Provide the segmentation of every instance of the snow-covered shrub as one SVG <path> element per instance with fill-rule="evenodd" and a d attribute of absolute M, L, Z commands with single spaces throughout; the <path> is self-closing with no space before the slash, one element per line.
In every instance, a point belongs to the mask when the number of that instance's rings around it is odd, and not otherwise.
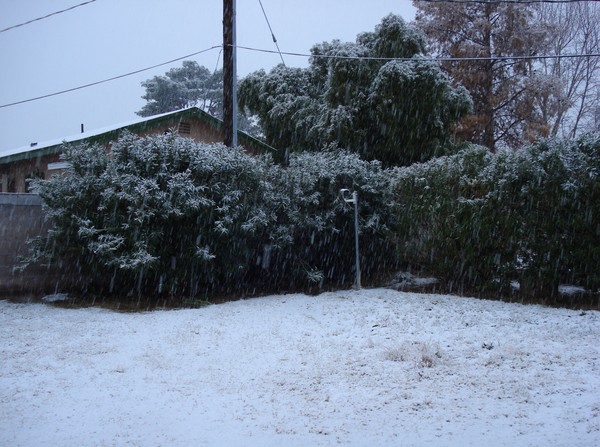
<path fill-rule="evenodd" d="M 101 146 L 72 146 L 65 151 L 65 158 L 71 165 L 65 174 L 39 183 L 38 190 L 48 209 L 48 214 L 54 225 L 46 240 L 37 242 L 36 257 L 67 259 L 78 264 L 82 274 L 116 292 L 139 292 L 195 295 L 206 290 L 224 291 L 239 284 L 256 254 L 262 234 L 270 224 L 261 204 L 266 165 L 262 159 L 250 157 L 240 150 L 233 150 L 221 145 L 200 144 L 171 134 L 141 138 L 132 134 L 124 134 L 113 146 L 108 156 Z"/>
<path fill-rule="evenodd" d="M 402 256 L 405 261 L 439 275 L 456 288 L 485 291 L 508 289 L 511 280 L 519 279 L 522 293 L 546 299 L 557 295 L 559 282 L 575 283 L 594 290 L 600 285 L 598 269 L 600 265 L 600 135 L 588 135 L 576 141 L 545 142 L 514 152 L 489 153 L 483 148 L 471 147 L 455 155 L 396 170 L 395 210 L 398 236 L 403 240 Z"/>
<path fill-rule="evenodd" d="M 291 155 L 288 168 L 275 165 L 271 168 L 269 197 L 267 201 L 272 208 L 276 224 L 270 229 L 269 242 L 272 246 L 273 259 L 269 280 L 283 287 L 297 287 L 307 283 L 307 279 L 320 284 L 326 283 L 349 287 L 354 280 L 355 268 L 354 207 L 342 199 L 340 188 L 358 191 L 361 267 L 366 279 L 391 270 L 396 264 L 395 250 L 390 229 L 391 210 L 389 206 L 391 198 L 390 177 L 378 162 L 368 162 L 360 159 L 357 154 L 336 150 L 327 150 L 319 153 L 295 153 Z"/>
<path fill-rule="evenodd" d="M 159 294 L 175 296 L 282 289 L 289 290 L 324 284 L 350 285 L 354 278 L 354 208 L 341 199 L 341 187 L 359 191 L 363 273 L 367 276 L 377 274 L 381 268 L 393 265 L 395 249 L 386 249 L 389 219 L 385 205 L 390 196 L 388 179 L 378 163 L 361 161 L 358 156 L 340 151 L 293 155 L 287 168 L 274 164 L 270 158 L 254 157 L 221 145 L 200 144 L 171 134 L 143 138 L 126 133 L 113 145 L 108 155 L 101 146 L 70 146 L 64 154 L 70 165 L 65 174 L 38 183 L 37 187 L 54 225 L 47 238 L 36 242 L 33 260 L 66 261 L 77 266 L 77 274 L 105 292 Z"/>
<path fill-rule="evenodd" d="M 319 151 L 328 144 L 335 144 L 356 153 L 369 160 L 379 160 L 386 166 L 407 165 L 416 161 L 424 161 L 440 154 L 440 148 L 449 141 L 454 125 L 472 110 L 472 101 L 466 89 L 455 85 L 439 65 L 424 58 L 426 47 L 424 35 L 397 15 L 389 14 L 372 31 L 359 34 L 354 42 L 342 42 L 338 40 L 316 44 L 311 49 L 312 57 L 307 68 L 291 68 L 280 64 L 268 72 L 260 70 L 250 74 L 239 83 L 238 97 L 242 106 L 258 117 L 267 142 L 273 146 L 294 152 L 303 151 Z"/>
<path fill-rule="evenodd" d="M 521 187 L 515 198 L 520 206 L 521 230 L 519 253 L 519 277 L 522 292 L 527 294 L 553 296 L 558 295 L 558 286 L 562 283 L 581 285 L 592 291 L 600 288 L 600 134 L 591 134 L 574 141 L 550 141 L 541 143 L 514 155 L 514 166 L 525 166 Z"/>
<path fill-rule="evenodd" d="M 496 270 L 489 263 L 501 263 L 503 238 L 495 224 L 494 209 L 486 209 L 486 188 L 478 175 L 490 162 L 491 156 L 485 148 L 472 147 L 454 156 L 441 157 L 424 164 L 416 164 L 410 167 L 397 170 L 396 214 L 398 221 L 397 233 L 404 240 L 403 259 L 417 268 L 424 268 L 442 277 L 452 286 L 458 288 L 480 286 L 488 286 L 495 278 Z"/>

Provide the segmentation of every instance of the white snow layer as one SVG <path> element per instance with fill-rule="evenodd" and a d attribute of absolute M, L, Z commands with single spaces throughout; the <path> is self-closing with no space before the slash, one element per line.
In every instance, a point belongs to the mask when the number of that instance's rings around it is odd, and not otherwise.
<path fill-rule="evenodd" d="M 40 304 L 17 304 L 0 300 L 0 445 L 5 446 L 388 446 L 600 446 L 600 312 L 568 310 L 437 295 L 427 295 L 375 289 L 321 294 L 317 296 L 289 295 L 250 299 L 192 310 L 122 313 L 94 308 L 67 310 Z"/>

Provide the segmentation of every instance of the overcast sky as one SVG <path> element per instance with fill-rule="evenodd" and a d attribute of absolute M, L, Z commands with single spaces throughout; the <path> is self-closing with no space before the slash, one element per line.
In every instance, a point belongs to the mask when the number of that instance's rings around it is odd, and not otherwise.
<path fill-rule="evenodd" d="M 148 67 L 222 44 L 222 0 L 97 0 L 84 6 L 0 33 L 0 106 L 84 85 Z M 114 81 L 57 96 L 8 107 L 0 107 L 0 152 L 23 146 L 78 134 L 82 123 L 88 131 L 139 118 L 135 114 L 144 104 L 141 82 L 156 75 L 162 75 L 170 68 L 181 66 L 181 61 Z M 308 53 L 313 44 L 331 40 L 354 41 L 358 33 L 372 30 L 388 13 L 395 13 L 410 21 L 414 18 L 414 8 L 409 0 L 261 0 L 282 52 Z M 276 50 L 258 0 L 237 0 L 237 45 L 272 50 Z M 86 0 L 0 0 L 0 30 L 80 4 Z M 281 61 L 278 54 L 267 54 L 239 49 L 238 54 L 238 76 L 242 77 L 260 68 L 268 70 Z M 212 70 L 221 65 L 220 48 L 215 48 L 191 59 Z M 290 66 L 307 66 L 308 58 L 284 56 L 285 63 Z"/>

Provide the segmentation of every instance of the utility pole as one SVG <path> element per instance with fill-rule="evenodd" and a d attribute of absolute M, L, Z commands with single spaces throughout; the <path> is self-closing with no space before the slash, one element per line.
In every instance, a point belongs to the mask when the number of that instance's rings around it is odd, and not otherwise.
<path fill-rule="evenodd" d="M 237 83 L 236 50 L 236 0 L 223 0 L 223 77 L 223 91 L 224 109 L 223 113 L 224 129 L 224 144 L 229 147 L 237 147 Z"/>

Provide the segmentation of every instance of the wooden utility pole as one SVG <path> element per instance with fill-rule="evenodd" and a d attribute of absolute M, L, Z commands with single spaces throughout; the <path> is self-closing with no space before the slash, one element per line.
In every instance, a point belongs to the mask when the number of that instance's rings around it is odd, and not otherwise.
<path fill-rule="evenodd" d="M 224 57 L 223 62 L 223 98 L 224 144 L 229 147 L 237 147 L 237 90 L 236 55 L 236 0 L 223 0 L 223 53 Z"/>

